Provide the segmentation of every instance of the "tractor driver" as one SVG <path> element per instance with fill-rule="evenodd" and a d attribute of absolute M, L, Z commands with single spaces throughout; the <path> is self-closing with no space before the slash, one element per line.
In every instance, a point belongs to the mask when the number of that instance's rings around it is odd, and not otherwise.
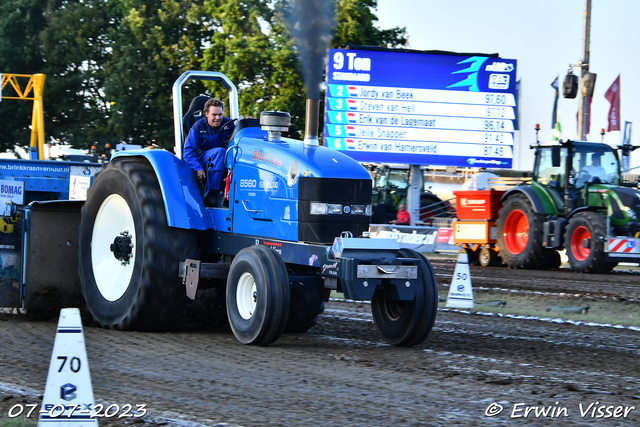
<path fill-rule="evenodd" d="M 594 152 L 591 156 L 591 164 L 586 166 L 584 169 L 590 176 L 589 180 L 593 180 L 596 176 L 602 182 L 607 182 L 607 171 L 601 165 L 601 158 L 603 154 L 602 152 Z"/>
<path fill-rule="evenodd" d="M 224 160 L 226 149 L 226 143 L 235 127 L 231 119 L 224 117 L 224 103 L 215 97 L 206 102 L 203 111 L 205 116 L 196 122 L 190 130 L 184 146 L 184 160 L 195 172 L 198 180 L 205 180 L 204 202 L 206 206 L 221 206 L 223 201 L 223 195 L 220 188 L 225 169 Z"/>

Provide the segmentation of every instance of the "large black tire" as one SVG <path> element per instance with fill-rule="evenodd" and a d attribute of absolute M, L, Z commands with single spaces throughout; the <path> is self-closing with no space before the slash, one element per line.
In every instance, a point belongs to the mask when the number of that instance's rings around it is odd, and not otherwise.
<path fill-rule="evenodd" d="M 606 230 L 605 223 L 606 217 L 595 212 L 581 212 L 573 216 L 569 221 L 566 228 L 564 239 L 566 252 L 571 268 L 576 271 L 586 273 L 602 273 L 611 271 L 617 264 L 616 262 L 607 262 L 605 250 L 606 238 Z"/>
<path fill-rule="evenodd" d="M 306 332 L 312 327 L 316 325 L 319 314 L 324 313 L 324 302 L 321 297 L 320 291 L 323 286 L 324 282 L 322 278 L 318 276 L 297 276 L 291 277 L 290 296 L 290 306 L 287 323 L 284 332 L 287 333 L 302 333 Z"/>
<path fill-rule="evenodd" d="M 79 273 L 82 291 L 89 311 L 100 325 L 107 328 L 130 330 L 166 330 L 175 324 L 188 300 L 184 286 L 178 276 L 178 263 L 188 258 L 196 258 L 198 253 L 197 236 L 194 231 L 174 228 L 167 225 L 166 216 L 161 190 L 154 171 L 147 161 L 139 158 L 122 158 L 104 165 L 89 191 L 87 199 L 83 207 L 79 232 Z M 131 255 L 126 255 L 128 238 L 132 243 Z M 116 237 L 122 238 L 120 245 L 113 246 Z"/>
<path fill-rule="evenodd" d="M 267 345 L 276 341 L 281 335 L 287 323 L 290 301 L 290 294 L 288 274 L 284 262 L 281 257 L 272 250 L 263 246 L 251 246 L 240 251 L 232 262 L 227 280 L 226 298 L 228 319 L 233 332 L 237 339 L 244 344 Z"/>
<path fill-rule="evenodd" d="M 524 269 L 536 269 L 543 268 L 545 259 L 545 249 L 542 244 L 543 240 L 543 226 L 544 216 L 536 213 L 525 195 L 521 194 L 516 194 L 507 199 L 500 210 L 497 222 L 497 240 L 500 250 L 499 254 L 505 264 L 511 268 Z"/>
<path fill-rule="evenodd" d="M 404 258 L 413 258 L 418 260 L 419 278 L 419 286 L 414 301 L 399 301 L 391 299 L 388 291 L 383 289 L 376 290 L 371 303 L 373 317 L 376 328 L 383 339 L 388 343 L 395 346 L 409 347 L 419 344 L 426 339 L 434 324 L 437 314 L 438 294 L 437 283 L 433 269 L 430 263 L 422 254 L 410 249 L 400 249 L 400 256 Z"/>

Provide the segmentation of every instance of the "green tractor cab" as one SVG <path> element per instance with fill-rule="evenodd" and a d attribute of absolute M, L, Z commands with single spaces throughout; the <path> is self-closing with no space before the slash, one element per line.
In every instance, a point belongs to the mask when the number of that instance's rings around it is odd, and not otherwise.
<path fill-rule="evenodd" d="M 513 188 L 502 197 L 502 205 L 497 222 L 497 238 L 501 259 L 511 268 L 551 268 L 559 266 L 560 260 L 557 250 L 565 249 L 571 268 L 577 271 L 594 273 L 611 271 L 620 261 L 640 262 L 640 191 L 622 183 L 618 156 L 615 150 L 607 144 L 568 140 L 535 145 L 535 163 L 531 183 Z"/>

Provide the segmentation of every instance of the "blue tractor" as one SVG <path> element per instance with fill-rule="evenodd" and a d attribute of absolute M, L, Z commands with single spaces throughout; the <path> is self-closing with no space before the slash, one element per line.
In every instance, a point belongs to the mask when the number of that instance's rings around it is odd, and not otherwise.
<path fill-rule="evenodd" d="M 135 150 L 116 153 L 94 179 L 82 210 L 79 232 L 79 272 L 86 305 L 96 321 L 104 327 L 127 330 L 160 330 L 172 327 L 188 302 L 213 289 L 236 337 L 244 344 L 267 345 L 277 340 L 284 331 L 302 332 L 314 325 L 332 291 L 342 292 L 350 300 L 370 300 L 375 326 L 385 341 L 396 346 L 411 346 L 422 342 L 432 329 L 437 311 L 437 283 L 429 260 L 417 252 L 400 248 L 395 240 L 367 238 L 371 214 L 371 178 L 367 170 L 352 158 L 318 144 L 317 132 L 318 100 L 308 100 L 307 137 L 304 142 L 281 137 L 291 120 L 284 112 L 263 112 L 259 119 L 239 117 L 236 87 L 223 73 L 188 71 L 173 85 L 176 155 L 164 150 Z M 228 201 L 219 207 L 206 207 L 193 172 L 182 159 L 184 135 L 181 88 L 190 79 L 218 80 L 229 92 L 230 116 L 236 123 L 224 158 L 228 173 Z"/>

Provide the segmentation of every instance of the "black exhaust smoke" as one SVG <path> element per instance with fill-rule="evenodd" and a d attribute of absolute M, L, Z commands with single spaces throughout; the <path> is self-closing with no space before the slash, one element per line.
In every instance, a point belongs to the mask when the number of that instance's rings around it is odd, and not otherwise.
<path fill-rule="evenodd" d="M 326 57 L 332 30 L 334 25 L 334 18 L 333 2 L 329 0 L 292 0 L 290 10 L 287 17 L 292 35 L 295 40 L 301 60 L 307 100 L 305 126 L 305 143 L 318 145 L 319 106 L 320 93 L 323 80 L 325 66 L 324 61 Z"/>

